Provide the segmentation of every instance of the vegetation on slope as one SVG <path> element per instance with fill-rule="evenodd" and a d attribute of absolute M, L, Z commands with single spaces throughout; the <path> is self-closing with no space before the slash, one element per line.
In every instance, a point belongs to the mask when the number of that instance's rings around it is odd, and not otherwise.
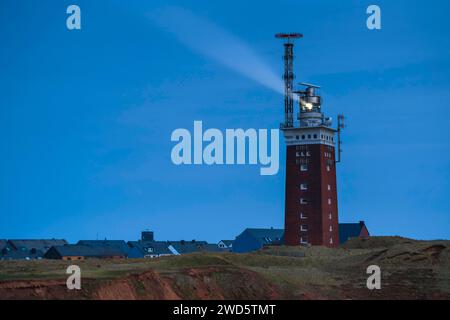
<path fill-rule="evenodd" d="M 450 241 L 419 241 L 396 237 L 373 237 L 368 240 L 353 239 L 336 249 L 320 247 L 269 247 L 251 254 L 215 253 L 202 253 L 179 256 L 172 256 L 143 260 L 88 260 L 77 262 L 82 271 L 82 290 L 70 291 L 65 288 L 66 268 L 71 262 L 45 260 L 37 261 L 0 261 L 0 297 L 6 299 L 24 298 L 39 299 L 228 299 L 408 299 L 426 298 L 450 299 Z M 382 273 L 382 290 L 369 291 L 366 287 L 367 267 L 374 264 L 380 266 Z"/>

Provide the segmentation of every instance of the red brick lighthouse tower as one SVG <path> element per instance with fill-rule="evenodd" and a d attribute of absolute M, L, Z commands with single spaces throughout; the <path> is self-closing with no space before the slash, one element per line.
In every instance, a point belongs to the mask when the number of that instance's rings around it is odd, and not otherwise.
<path fill-rule="evenodd" d="M 325 117 L 322 108 L 322 101 L 319 91 L 319 87 L 311 84 L 301 83 L 302 90 L 293 92 L 293 39 L 303 37 L 299 34 L 278 34 L 277 38 L 285 39 L 285 72 L 284 76 L 285 86 L 285 122 L 281 125 L 284 135 L 287 148 L 286 159 L 285 219 L 285 244 L 292 246 L 306 244 L 335 247 L 339 244 L 338 223 L 338 212 L 336 174 L 336 163 L 340 161 L 340 131 L 343 126 L 343 116 L 338 116 L 338 130 L 332 128 L 331 118 Z M 299 106 L 298 121 L 293 122 L 294 103 Z M 335 147 L 338 143 L 338 160 L 335 156 Z M 294 100 L 294 94 L 299 98 Z"/>

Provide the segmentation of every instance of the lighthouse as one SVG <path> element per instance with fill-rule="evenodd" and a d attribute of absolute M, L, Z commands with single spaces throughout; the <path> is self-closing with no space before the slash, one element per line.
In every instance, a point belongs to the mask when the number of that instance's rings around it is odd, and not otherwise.
<path fill-rule="evenodd" d="M 339 114 L 337 129 L 333 128 L 331 118 L 326 116 L 322 107 L 322 99 L 319 86 L 301 82 L 299 90 L 294 91 L 293 54 L 294 40 L 302 38 L 302 34 L 277 34 L 276 37 L 285 40 L 285 71 L 284 75 L 285 87 L 285 121 L 281 125 L 285 140 L 286 148 L 285 218 L 284 244 L 289 246 L 306 245 L 318 245 L 330 247 L 335 247 L 339 244 L 338 215 L 338 204 L 336 176 L 336 165 L 340 160 L 340 133 L 343 126 L 343 116 Z M 297 121 L 293 120 L 295 110 L 294 106 L 298 106 Z"/>

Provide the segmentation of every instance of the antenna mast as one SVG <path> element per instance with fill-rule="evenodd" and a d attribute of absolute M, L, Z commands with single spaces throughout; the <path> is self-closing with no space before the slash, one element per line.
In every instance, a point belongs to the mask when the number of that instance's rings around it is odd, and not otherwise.
<path fill-rule="evenodd" d="M 345 124 L 344 122 L 345 118 L 343 114 L 339 114 L 338 117 L 337 129 L 338 137 L 338 158 L 336 162 L 336 163 L 340 163 L 341 161 L 341 154 L 342 150 L 341 147 L 342 143 L 341 138 L 341 130 L 345 128 Z"/>
<path fill-rule="evenodd" d="M 303 37 L 303 35 L 298 33 L 280 33 L 275 35 L 276 38 L 285 40 L 284 68 L 285 70 L 283 77 L 285 84 L 285 121 L 283 125 L 282 123 L 282 128 L 293 128 L 293 106 L 294 102 L 293 95 L 293 81 L 295 77 L 293 70 L 293 62 L 294 58 L 293 49 L 294 46 L 293 41 Z"/>

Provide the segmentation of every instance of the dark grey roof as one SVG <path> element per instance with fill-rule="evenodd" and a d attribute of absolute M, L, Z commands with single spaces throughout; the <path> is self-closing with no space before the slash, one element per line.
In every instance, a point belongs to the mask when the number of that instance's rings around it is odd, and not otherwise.
<path fill-rule="evenodd" d="M 136 248 L 141 252 L 143 256 L 148 255 L 168 255 L 173 254 L 168 248 L 169 244 L 167 242 L 163 241 L 145 241 L 139 240 L 141 241 L 129 241 L 128 244 L 131 247 Z"/>
<path fill-rule="evenodd" d="M 263 245 L 267 245 L 275 243 L 279 243 L 282 241 L 284 233 L 284 229 L 275 229 L 271 228 L 263 229 L 252 228 L 248 228 L 243 232 L 247 232 L 256 239 Z"/>
<path fill-rule="evenodd" d="M 179 244 L 183 245 L 190 244 L 200 245 L 207 244 L 207 241 L 189 240 L 180 240 L 178 241 L 167 241 L 167 243 L 172 244 Z"/>
<path fill-rule="evenodd" d="M 115 247 L 109 247 L 103 246 L 93 247 L 82 245 L 65 245 L 63 246 L 54 246 L 47 252 L 46 256 L 51 255 L 55 252 L 59 254 L 59 255 L 63 257 L 65 256 L 69 257 L 73 256 L 94 257 L 105 257 L 122 256 L 126 256 L 119 248 Z"/>
<path fill-rule="evenodd" d="M 186 254 L 200 252 L 225 252 L 230 250 L 222 248 L 221 248 L 216 244 L 210 244 L 205 241 L 167 241 L 168 245 L 170 245 L 180 254 Z"/>
<path fill-rule="evenodd" d="M 232 246 L 232 245 L 234 241 L 235 240 L 221 240 L 221 242 L 223 242 L 226 246 L 230 247 L 228 246 Z"/>
<path fill-rule="evenodd" d="M 229 249 L 227 248 L 221 248 L 217 245 L 219 244 L 205 244 L 200 246 L 200 251 L 207 252 L 229 252 Z"/>
<path fill-rule="evenodd" d="M 2 251 L 0 254 L 0 260 L 20 260 L 37 259 L 41 258 L 45 255 L 42 251 L 38 250 L 10 250 L 9 247 L 7 251 Z M 6 249 L 7 247 L 3 248 Z"/>
<path fill-rule="evenodd" d="M 339 223 L 339 240 L 341 245 L 351 238 L 356 238 L 360 236 L 361 230 L 365 224 L 362 220 L 361 222 L 357 223 Z"/>
<path fill-rule="evenodd" d="M 120 249 L 123 254 L 127 255 L 129 250 L 129 246 L 127 244 L 124 240 L 81 240 L 79 241 L 78 241 L 77 245 L 83 245 L 91 247 L 114 247 Z"/>
<path fill-rule="evenodd" d="M 169 246 L 170 245 L 180 254 L 187 254 L 201 251 L 201 244 L 196 242 L 183 242 L 178 241 L 174 242 L 169 242 Z"/>
<path fill-rule="evenodd" d="M 68 244 L 66 240 L 62 239 L 15 239 L 11 240 L 11 239 L 7 241 L 12 247 L 13 249 L 25 251 L 33 249 L 39 250 L 45 253 L 50 247 L 54 246 L 58 246 Z"/>

